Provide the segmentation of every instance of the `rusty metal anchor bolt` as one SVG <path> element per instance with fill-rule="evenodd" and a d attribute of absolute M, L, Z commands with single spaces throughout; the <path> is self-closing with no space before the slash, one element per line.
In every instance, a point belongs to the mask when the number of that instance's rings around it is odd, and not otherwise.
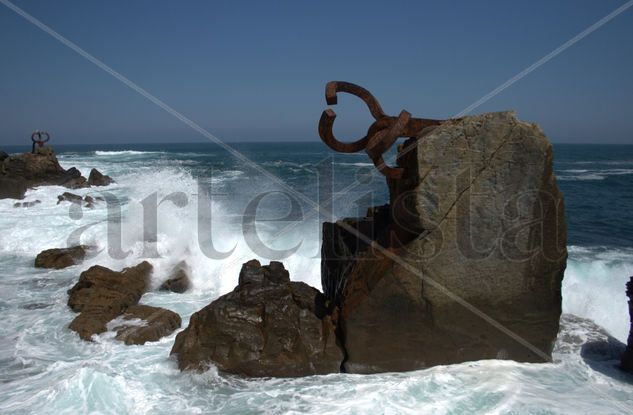
<path fill-rule="evenodd" d="M 337 105 L 337 92 L 344 92 L 357 96 L 366 103 L 371 114 L 375 120 L 370 126 L 366 135 L 360 139 L 350 142 L 342 142 L 335 137 L 332 130 L 336 114 L 332 109 L 323 110 L 319 123 L 319 134 L 323 142 L 335 151 L 346 153 L 353 153 L 364 149 L 377 169 L 388 178 L 397 179 L 402 177 L 403 169 L 391 167 L 384 163 L 383 154 L 391 148 L 399 137 L 414 137 L 423 129 L 430 126 L 440 125 L 444 120 L 413 118 L 409 112 L 402 110 L 398 117 L 385 115 L 378 101 L 367 89 L 351 83 L 340 81 L 332 81 L 327 83 L 325 91 L 325 97 L 328 105 Z"/>

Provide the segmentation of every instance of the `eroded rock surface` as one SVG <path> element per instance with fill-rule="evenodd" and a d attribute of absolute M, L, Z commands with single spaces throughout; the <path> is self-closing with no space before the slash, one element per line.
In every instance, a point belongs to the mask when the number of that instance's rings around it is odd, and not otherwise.
<path fill-rule="evenodd" d="M 147 342 L 154 342 L 170 334 L 181 326 L 181 318 L 177 313 L 160 307 L 155 307 L 144 305 L 134 305 L 127 308 L 121 316 L 108 325 L 117 332 L 116 339 L 124 342 L 128 345 L 141 345 Z"/>
<path fill-rule="evenodd" d="M 156 341 L 169 334 L 181 326 L 181 320 L 179 315 L 167 309 L 137 304 L 142 296 L 150 287 L 150 277 L 153 266 L 145 261 L 133 267 L 126 268 L 119 272 L 100 266 L 94 266 L 83 272 L 75 286 L 69 290 L 69 296 L 68 305 L 72 310 L 80 313 L 71 323 L 69 328 L 77 332 L 82 339 L 91 341 L 93 335 L 105 332 L 110 329 L 117 331 L 116 339 L 123 341 L 129 345 Z"/>
<path fill-rule="evenodd" d="M 263 266 L 255 259 L 244 264 L 240 273 L 238 286 L 231 292 L 219 298 L 192 316 L 188 327 L 178 334 L 171 353 L 177 356 L 179 366 L 182 370 L 191 369 L 204 370 L 210 361 L 222 371 L 249 376 L 268 376 L 291 377 L 338 372 L 343 358 L 343 353 L 336 343 L 335 324 L 325 308 L 325 298 L 319 291 L 301 282 L 291 282 L 288 273 L 280 262 L 272 262 L 267 266 Z"/>
<path fill-rule="evenodd" d="M 398 164 L 405 169 L 401 181 L 389 181 L 390 201 L 388 214 L 348 220 L 323 224 L 322 270 L 323 292 L 339 311 L 340 337 L 347 354 L 344 370 L 356 373 L 411 370 L 472 360 L 501 358 L 529 362 L 543 362 L 549 359 L 558 330 L 561 311 L 561 285 L 567 257 L 563 199 L 552 171 L 552 147 L 539 127 L 516 119 L 513 112 L 501 112 L 465 117 L 422 132 L 418 139 L 406 141 L 399 149 Z M 385 249 L 369 248 L 371 241 Z"/>
<path fill-rule="evenodd" d="M 37 256 L 35 260 L 35 267 L 40 268 L 47 268 L 62 269 L 76 264 L 83 261 L 90 247 L 83 245 L 66 248 L 55 248 L 42 251 Z"/>

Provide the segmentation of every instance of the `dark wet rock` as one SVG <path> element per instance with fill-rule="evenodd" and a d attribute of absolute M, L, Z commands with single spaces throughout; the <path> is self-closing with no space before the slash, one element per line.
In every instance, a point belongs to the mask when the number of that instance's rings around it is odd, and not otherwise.
<path fill-rule="evenodd" d="M 162 291 L 171 291 L 177 293 L 184 293 L 189 289 L 191 285 L 189 276 L 190 272 L 189 266 L 183 261 L 176 266 L 172 271 L 169 278 L 158 288 Z"/>
<path fill-rule="evenodd" d="M 9 155 L 0 162 L 0 198 L 11 198 L 22 199 L 27 189 L 33 187 L 45 185 L 59 185 L 71 188 L 88 187 L 87 181 L 76 168 L 65 170 L 59 163 L 52 148 L 48 147 L 36 148 L 36 153 L 25 153 Z"/>
<path fill-rule="evenodd" d="M 127 308 L 137 304 L 141 297 L 149 288 L 152 265 L 145 261 L 133 267 L 126 268 L 119 272 L 114 271 L 102 266 L 94 266 L 81 273 L 79 280 L 68 292 L 69 296 L 68 305 L 73 311 L 81 313 L 71 322 L 69 328 L 77 332 L 82 339 L 90 341 L 92 336 L 107 331 L 107 323 L 125 312 Z"/>
<path fill-rule="evenodd" d="M 81 245 L 68 248 L 57 248 L 45 250 L 38 254 L 35 260 L 35 267 L 40 268 L 47 268 L 62 269 L 77 264 L 82 261 L 83 261 L 86 256 L 87 252 L 90 248 L 89 246 Z"/>
<path fill-rule="evenodd" d="M 0 162 L 2 162 L 8 157 L 10 156 L 5 152 L 1 150 L 0 151 Z"/>
<path fill-rule="evenodd" d="M 219 298 L 192 316 L 188 327 L 177 335 L 171 354 L 176 355 L 180 369 L 204 370 L 210 361 L 225 372 L 258 377 L 274 376 L 281 377 L 291 377 L 339 372 L 343 354 L 336 341 L 334 319 L 327 314 L 324 296 L 317 290 L 301 282 L 291 282 L 288 273 L 280 262 L 272 262 L 267 266 L 263 266 L 255 259 L 244 264 L 240 273 L 238 286 L 231 292 Z"/>
<path fill-rule="evenodd" d="M 170 334 L 181 326 L 181 318 L 177 313 L 163 308 L 144 305 L 135 305 L 127 308 L 124 314 L 109 325 L 117 332 L 116 339 L 124 342 L 128 345 L 141 345 L 147 342 L 154 342 Z"/>
<path fill-rule="evenodd" d="M 49 308 L 53 305 L 52 304 L 42 303 L 28 303 L 30 304 L 23 305 L 21 308 L 28 310 L 38 310 L 42 309 Z"/>
<path fill-rule="evenodd" d="M 558 330 L 561 311 L 561 283 L 566 264 L 566 230 L 563 201 L 552 170 L 552 147 L 538 126 L 517 120 L 511 111 L 462 118 L 422 132 L 418 140 L 409 140 L 399 147 L 398 164 L 405 169 L 401 181 L 389 180 L 390 197 L 389 214 L 323 224 L 322 271 L 323 292 L 339 311 L 339 336 L 346 352 L 345 370 L 354 373 L 415 370 L 436 365 L 497 358 L 529 362 L 549 361 Z M 500 330 L 484 319 L 490 319 L 509 330 Z M 523 345 L 512 337 L 517 335 L 533 347 Z"/>
<path fill-rule="evenodd" d="M 90 172 L 88 180 L 88 185 L 93 186 L 106 186 L 114 182 L 112 178 L 106 175 L 104 175 L 96 169 L 93 168 Z"/>
<path fill-rule="evenodd" d="M 41 201 L 39 200 L 33 200 L 35 201 L 18 202 L 14 203 L 13 207 L 16 208 L 27 208 L 32 207 L 41 203 Z"/>
<path fill-rule="evenodd" d="M 633 373 L 633 278 L 632 276 L 626 285 L 626 293 L 628 298 L 629 312 L 629 316 L 631 323 L 626 349 L 622 355 L 621 362 L 621 368 L 629 372 Z"/>
<path fill-rule="evenodd" d="M 94 198 L 91 196 L 87 196 L 83 197 L 69 192 L 64 192 L 63 194 L 58 196 L 58 200 L 57 204 L 64 202 L 68 202 L 89 208 L 94 208 L 95 202 L 99 199 L 103 198 Z"/>

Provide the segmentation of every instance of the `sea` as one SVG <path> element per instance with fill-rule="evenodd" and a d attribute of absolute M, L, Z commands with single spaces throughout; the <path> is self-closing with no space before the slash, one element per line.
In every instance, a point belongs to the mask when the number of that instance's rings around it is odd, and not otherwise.
<path fill-rule="evenodd" d="M 152 285 L 156 289 L 178 262 L 185 260 L 191 268 L 192 289 L 184 295 L 153 290 L 144 295 L 140 303 L 168 308 L 180 314 L 185 328 L 192 314 L 235 287 L 241 264 L 253 258 L 283 261 L 292 279 L 320 288 L 320 225 L 323 221 L 363 215 L 368 207 L 389 201 L 385 180 L 373 167 L 365 154 L 334 154 L 320 142 L 291 142 L 283 143 L 234 143 L 230 149 L 211 143 L 179 144 L 120 144 L 55 146 L 62 167 L 77 167 L 86 177 L 92 167 L 116 179 L 113 185 L 71 191 L 78 194 L 105 198 L 92 209 L 58 202 L 57 196 L 69 189 L 53 186 L 29 190 L 24 201 L 41 201 L 31 208 L 15 208 L 13 200 L 0 200 L 0 414 L 110 413 L 114 414 L 279 413 L 358 414 L 610 414 L 633 413 L 633 376 L 619 371 L 618 364 L 630 326 L 625 284 L 633 272 L 633 146 L 554 144 L 555 174 L 565 198 L 569 258 L 562 286 L 563 314 L 552 363 L 534 364 L 489 360 L 435 367 L 412 372 L 368 375 L 336 374 L 290 379 L 251 379 L 219 373 L 212 366 L 204 373 L 181 373 L 170 353 L 176 333 L 144 346 L 128 346 L 115 340 L 112 331 L 96 336 L 93 343 L 83 341 L 67 327 L 75 315 L 67 306 L 67 293 L 83 270 L 97 263 L 116 270 L 147 260 L 154 266 Z M 44 249 L 66 246 L 74 242 L 95 245 L 100 252 L 80 264 L 61 270 L 35 269 L 34 256 Z M 3 147 L 6 152 L 30 151 L 26 147 Z"/>

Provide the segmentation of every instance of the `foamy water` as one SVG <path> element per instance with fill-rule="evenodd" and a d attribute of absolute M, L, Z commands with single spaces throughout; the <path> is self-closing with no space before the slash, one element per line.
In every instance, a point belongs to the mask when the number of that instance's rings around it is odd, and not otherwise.
<path fill-rule="evenodd" d="M 107 224 L 108 209 L 104 202 L 92 210 L 71 208 L 68 203 L 57 205 L 57 196 L 67 190 L 60 187 L 45 187 L 29 191 L 26 200 L 41 200 L 37 208 L 12 208 L 14 201 L 0 199 L 0 307 L 4 322 L 0 327 L 0 413 L 269 413 L 423 413 L 442 414 L 465 413 L 623 413 L 633 410 L 633 377 L 620 372 L 616 367 L 629 324 L 624 284 L 633 271 L 633 252 L 625 247 L 569 246 L 570 258 L 563 285 L 563 312 L 594 321 L 564 316 L 553 364 L 527 364 L 494 360 L 435 367 L 428 370 L 363 376 L 342 374 L 291 379 L 246 379 L 218 374 L 213 368 L 202 374 L 181 373 L 169 353 L 177 333 L 145 346 L 127 346 L 115 340 L 111 331 L 98 336 L 95 343 L 84 342 L 66 327 L 75 315 L 67 306 L 67 290 L 74 285 L 81 271 L 97 263 L 117 270 L 147 259 L 154 265 L 153 286 L 158 286 L 176 263 L 185 260 L 191 267 L 193 290 L 184 294 L 148 292 L 140 303 L 164 307 L 181 314 L 185 328 L 191 314 L 234 287 L 242 263 L 257 256 L 242 238 L 240 195 L 230 183 L 238 183 L 242 192 L 276 188 L 254 176 L 246 167 L 219 163 L 207 182 L 225 194 L 209 203 L 215 249 L 234 252 L 226 259 L 211 259 L 201 251 L 198 230 L 198 175 L 193 168 L 197 153 L 172 154 L 134 150 L 104 151 L 73 153 L 60 157 L 64 167 L 76 166 L 86 175 L 93 166 L 115 178 L 117 183 L 104 188 L 76 190 L 79 195 L 112 195 L 122 202 L 121 250 L 130 252 L 126 258 L 114 258 L 108 252 L 107 235 L 117 235 Z M 282 260 L 293 278 L 320 288 L 319 218 L 304 211 L 305 219 L 272 243 L 277 249 L 287 249 L 302 241 L 298 252 Z M 65 246 L 71 233 L 82 227 L 81 242 L 97 246 L 103 251 L 79 265 L 62 270 L 34 269 L 33 257 L 43 249 Z M 143 241 L 143 202 L 155 191 L 158 201 L 174 193 L 187 199 L 170 198 L 158 206 L 157 257 L 146 258 L 147 247 Z M 283 172 L 312 169 L 309 164 L 270 159 L 270 167 Z M 271 237 L 278 229 L 263 222 L 260 232 Z M 358 168 L 365 160 L 359 159 L 339 168 Z M 286 209 L 277 200 L 268 211 Z M 300 176 L 289 177 L 290 181 L 301 186 Z"/>

